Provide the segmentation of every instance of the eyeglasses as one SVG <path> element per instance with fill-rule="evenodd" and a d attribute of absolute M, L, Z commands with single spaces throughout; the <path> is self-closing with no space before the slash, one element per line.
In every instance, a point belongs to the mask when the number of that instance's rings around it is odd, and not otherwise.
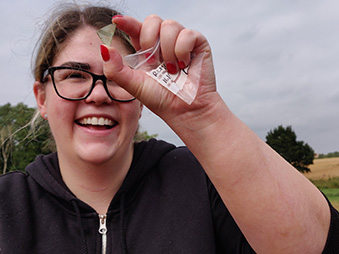
<path fill-rule="evenodd" d="M 97 81 L 102 80 L 104 88 L 109 98 L 115 101 L 122 102 L 130 102 L 136 99 L 124 89 L 112 81 L 107 79 L 105 75 L 97 75 L 88 71 L 75 67 L 57 66 L 59 67 L 51 67 L 47 69 L 45 73 L 44 80 L 49 73 L 52 79 L 53 85 L 58 96 L 64 99 L 73 101 L 77 101 L 85 99 L 90 95 L 95 86 Z"/>

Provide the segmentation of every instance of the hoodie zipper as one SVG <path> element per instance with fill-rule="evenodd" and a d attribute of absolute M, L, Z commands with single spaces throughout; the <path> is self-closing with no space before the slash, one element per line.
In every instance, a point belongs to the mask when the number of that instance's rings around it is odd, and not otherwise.
<path fill-rule="evenodd" d="M 102 236 L 102 254 L 106 254 L 107 244 L 107 229 L 106 222 L 107 218 L 106 214 L 104 215 L 99 215 L 99 232 Z"/>

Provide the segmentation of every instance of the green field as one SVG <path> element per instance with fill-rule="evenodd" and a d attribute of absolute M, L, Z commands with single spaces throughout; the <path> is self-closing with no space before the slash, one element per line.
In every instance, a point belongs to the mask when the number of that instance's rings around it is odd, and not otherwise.
<path fill-rule="evenodd" d="M 339 157 L 335 157 L 333 158 L 315 159 L 314 164 L 310 166 L 311 173 L 304 174 L 307 178 L 311 180 L 328 198 L 335 208 L 339 210 Z"/>
<path fill-rule="evenodd" d="M 310 179 L 325 195 L 330 201 L 337 210 L 339 210 L 339 177 L 330 177 L 332 178 L 324 179 Z"/>
<path fill-rule="evenodd" d="M 321 190 L 326 196 L 330 201 L 334 207 L 338 210 L 339 210 L 339 189 L 337 188 L 335 189 L 321 189 Z"/>

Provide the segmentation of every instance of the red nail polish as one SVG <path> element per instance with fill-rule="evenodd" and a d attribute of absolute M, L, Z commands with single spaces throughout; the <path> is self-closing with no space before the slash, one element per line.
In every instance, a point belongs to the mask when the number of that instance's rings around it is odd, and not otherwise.
<path fill-rule="evenodd" d="M 117 15 L 116 15 L 112 17 L 112 21 L 116 18 L 122 18 L 124 16 L 119 14 Z M 113 21 L 113 23 L 114 23 L 114 22 Z"/>
<path fill-rule="evenodd" d="M 185 63 L 182 61 L 178 61 L 179 68 L 181 69 L 185 69 L 186 67 Z"/>
<path fill-rule="evenodd" d="M 102 58 L 105 62 L 109 61 L 110 59 L 109 51 L 108 51 L 107 47 L 103 46 L 105 45 L 100 45 L 101 52 Z"/>
<path fill-rule="evenodd" d="M 171 74 L 176 74 L 178 70 L 177 67 L 178 66 L 173 63 L 169 62 L 170 63 L 166 63 L 166 65 L 167 71 Z"/>

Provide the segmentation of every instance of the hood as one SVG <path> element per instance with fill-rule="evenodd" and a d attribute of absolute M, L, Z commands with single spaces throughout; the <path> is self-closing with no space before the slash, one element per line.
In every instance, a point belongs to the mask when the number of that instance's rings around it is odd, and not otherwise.
<path fill-rule="evenodd" d="M 110 208 L 115 208 L 121 194 L 135 192 L 139 184 L 147 173 L 154 168 L 154 167 L 164 155 L 175 148 L 175 146 L 166 142 L 153 139 L 134 144 L 134 153 L 132 163 L 129 171 L 121 187 L 112 201 Z M 27 166 L 26 170 L 28 173 L 43 189 L 62 200 L 69 202 L 76 199 L 80 203 L 67 187 L 62 179 L 60 172 L 57 153 L 53 153 L 46 155 L 39 155 L 34 162 Z"/>
<path fill-rule="evenodd" d="M 36 157 L 35 161 L 28 165 L 26 168 L 27 173 L 46 191 L 57 197 L 61 198 L 66 201 L 70 201 L 76 198 L 70 191 L 65 184 L 62 179 L 60 172 L 58 160 L 57 153 L 52 153 L 47 155 L 40 155 Z"/>

